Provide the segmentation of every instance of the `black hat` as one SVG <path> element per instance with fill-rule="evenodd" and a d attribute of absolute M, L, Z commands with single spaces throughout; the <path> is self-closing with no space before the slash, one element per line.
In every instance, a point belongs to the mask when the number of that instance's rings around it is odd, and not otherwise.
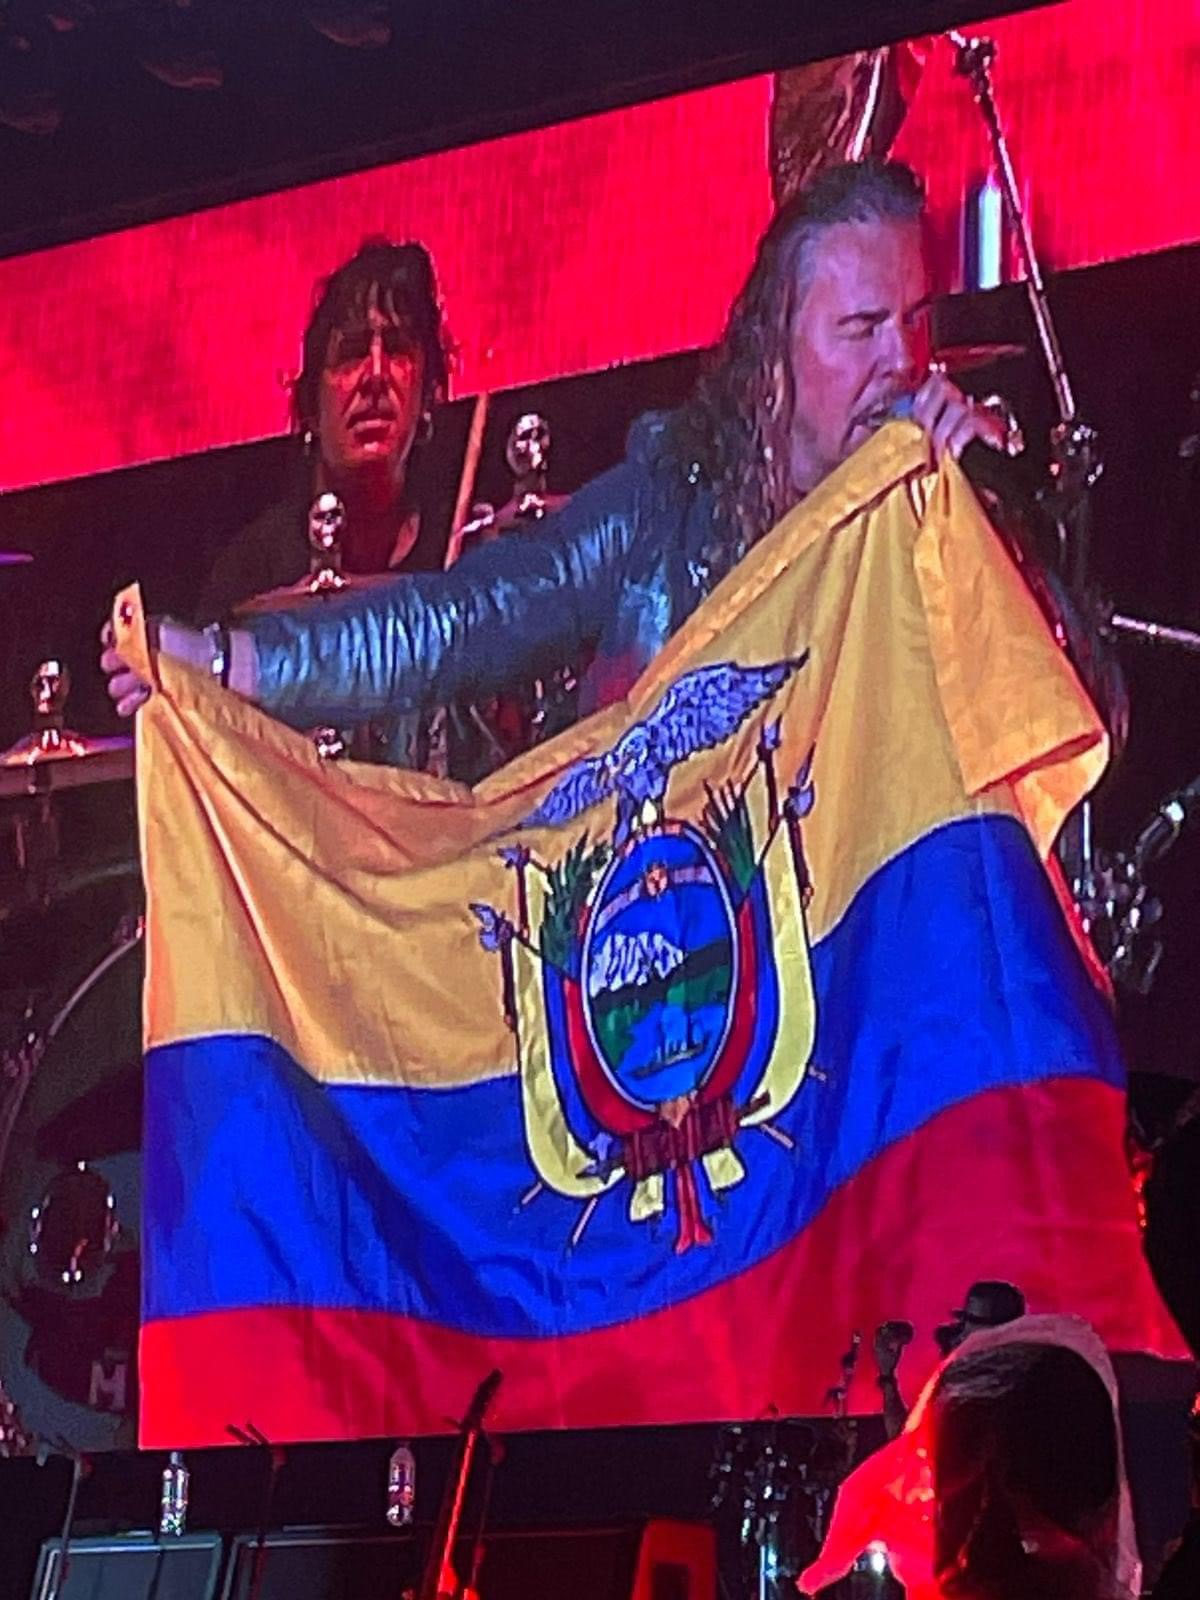
<path fill-rule="evenodd" d="M 1002 1281 L 980 1281 L 970 1285 L 962 1307 L 951 1314 L 963 1322 L 983 1327 L 1000 1326 L 1026 1315 L 1026 1300 L 1021 1291 L 1010 1283 Z"/>

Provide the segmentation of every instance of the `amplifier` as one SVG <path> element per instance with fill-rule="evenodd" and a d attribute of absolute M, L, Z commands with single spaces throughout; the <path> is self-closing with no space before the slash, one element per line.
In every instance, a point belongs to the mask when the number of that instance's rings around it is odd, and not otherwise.
<path fill-rule="evenodd" d="M 147 1533 L 73 1539 L 69 1546 L 65 1578 L 57 1589 L 58 1600 L 212 1600 L 217 1592 L 223 1552 L 220 1534 L 198 1533 L 162 1541 Z M 31 1600 L 51 1600 L 61 1567 L 61 1543 L 57 1537 L 42 1543 Z"/>
<path fill-rule="evenodd" d="M 482 1600 L 716 1600 L 715 1535 L 706 1525 L 663 1520 L 614 1527 L 494 1532 L 485 1536 L 478 1588 Z M 351 1532 L 321 1528 L 299 1528 L 268 1534 L 256 1566 L 257 1540 L 252 1534 L 234 1540 L 222 1600 L 396 1600 L 418 1587 L 428 1546 L 428 1535 Z M 465 1580 L 470 1559 L 468 1543 L 460 1540 L 458 1570 Z"/>

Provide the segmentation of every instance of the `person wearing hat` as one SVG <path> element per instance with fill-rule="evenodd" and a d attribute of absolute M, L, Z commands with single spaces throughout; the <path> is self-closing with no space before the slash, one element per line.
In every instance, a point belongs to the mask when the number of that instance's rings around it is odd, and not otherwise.
<path fill-rule="evenodd" d="M 982 1329 L 1000 1327 L 1026 1315 L 1026 1300 L 1020 1290 L 1006 1281 L 982 1280 L 971 1284 L 962 1306 L 951 1312 L 953 1320 L 935 1329 L 934 1338 L 943 1361 L 973 1333 Z M 881 1398 L 886 1437 L 892 1441 L 903 1431 L 909 1412 L 898 1383 L 897 1368 L 902 1350 L 914 1335 L 911 1323 L 885 1322 L 876 1329 L 873 1349 Z"/>
<path fill-rule="evenodd" d="M 1012 1284 L 1004 1281 L 982 1280 L 972 1284 L 968 1290 L 962 1307 L 951 1312 L 953 1320 L 936 1328 L 934 1337 L 942 1357 L 948 1356 L 973 1333 L 982 1329 L 999 1327 L 1026 1315 L 1026 1302 L 1023 1293 Z"/>

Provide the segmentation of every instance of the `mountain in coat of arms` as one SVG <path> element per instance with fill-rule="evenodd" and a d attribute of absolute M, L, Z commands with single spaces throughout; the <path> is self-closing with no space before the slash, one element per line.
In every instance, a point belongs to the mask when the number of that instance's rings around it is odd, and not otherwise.
<path fill-rule="evenodd" d="M 774 1122 L 798 1091 L 808 1069 L 815 1015 L 804 911 L 810 891 L 800 828 L 814 801 L 810 756 L 780 799 L 779 724 L 765 717 L 771 701 L 807 659 L 806 655 L 759 666 L 717 663 L 678 678 L 651 715 L 629 728 L 611 750 L 573 765 L 522 825 L 523 830 L 558 828 L 611 803 L 612 832 L 597 839 L 585 832 L 553 863 L 539 861 L 525 844 L 507 846 L 500 854 L 515 876 L 511 910 L 475 904 L 482 944 L 503 957 L 505 1013 L 516 1036 L 527 1148 L 538 1178 L 523 1200 L 549 1189 L 582 1202 L 570 1245 L 578 1245 L 602 1196 L 624 1184 L 631 1221 L 673 1217 L 677 1252 L 712 1241 L 717 1199 L 743 1177 L 752 1135 L 792 1143 Z M 694 820 L 669 815 L 671 772 L 700 752 L 720 750 L 756 714 L 763 718 L 751 769 L 740 778 L 705 786 L 706 802 Z"/>

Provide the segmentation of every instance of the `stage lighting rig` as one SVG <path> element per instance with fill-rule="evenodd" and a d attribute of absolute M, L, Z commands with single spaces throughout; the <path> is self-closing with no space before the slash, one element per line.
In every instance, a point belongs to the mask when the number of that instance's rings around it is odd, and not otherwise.
<path fill-rule="evenodd" d="M 44 6 L 46 18 L 51 28 L 58 34 L 64 34 L 72 32 L 82 23 L 89 21 L 96 13 L 96 6 L 92 0 L 53 0 Z"/>
<path fill-rule="evenodd" d="M 5 9 L 0 13 L 0 122 L 23 133 L 46 136 L 55 133 L 61 124 L 63 113 L 57 85 L 51 40 L 40 35 L 37 29 L 20 21 Z"/>
<path fill-rule="evenodd" d="M 218 90 L 224 83 L 224 69 L 212 42 L 204 6 L 192 0 L 159 0 L 157 5 L 141 8 L 136 56 L 141 65 L 155 78 L 173 88 L 193 90 Z"/>
<path fill-rule="evenodd" d="M 308 0 L 302 10 L 310 25 L 321 35 L 342 46 L 356 48 L 381 48 L 391 43 L 392 31 L 389 7 L 385 0 Z"/>

